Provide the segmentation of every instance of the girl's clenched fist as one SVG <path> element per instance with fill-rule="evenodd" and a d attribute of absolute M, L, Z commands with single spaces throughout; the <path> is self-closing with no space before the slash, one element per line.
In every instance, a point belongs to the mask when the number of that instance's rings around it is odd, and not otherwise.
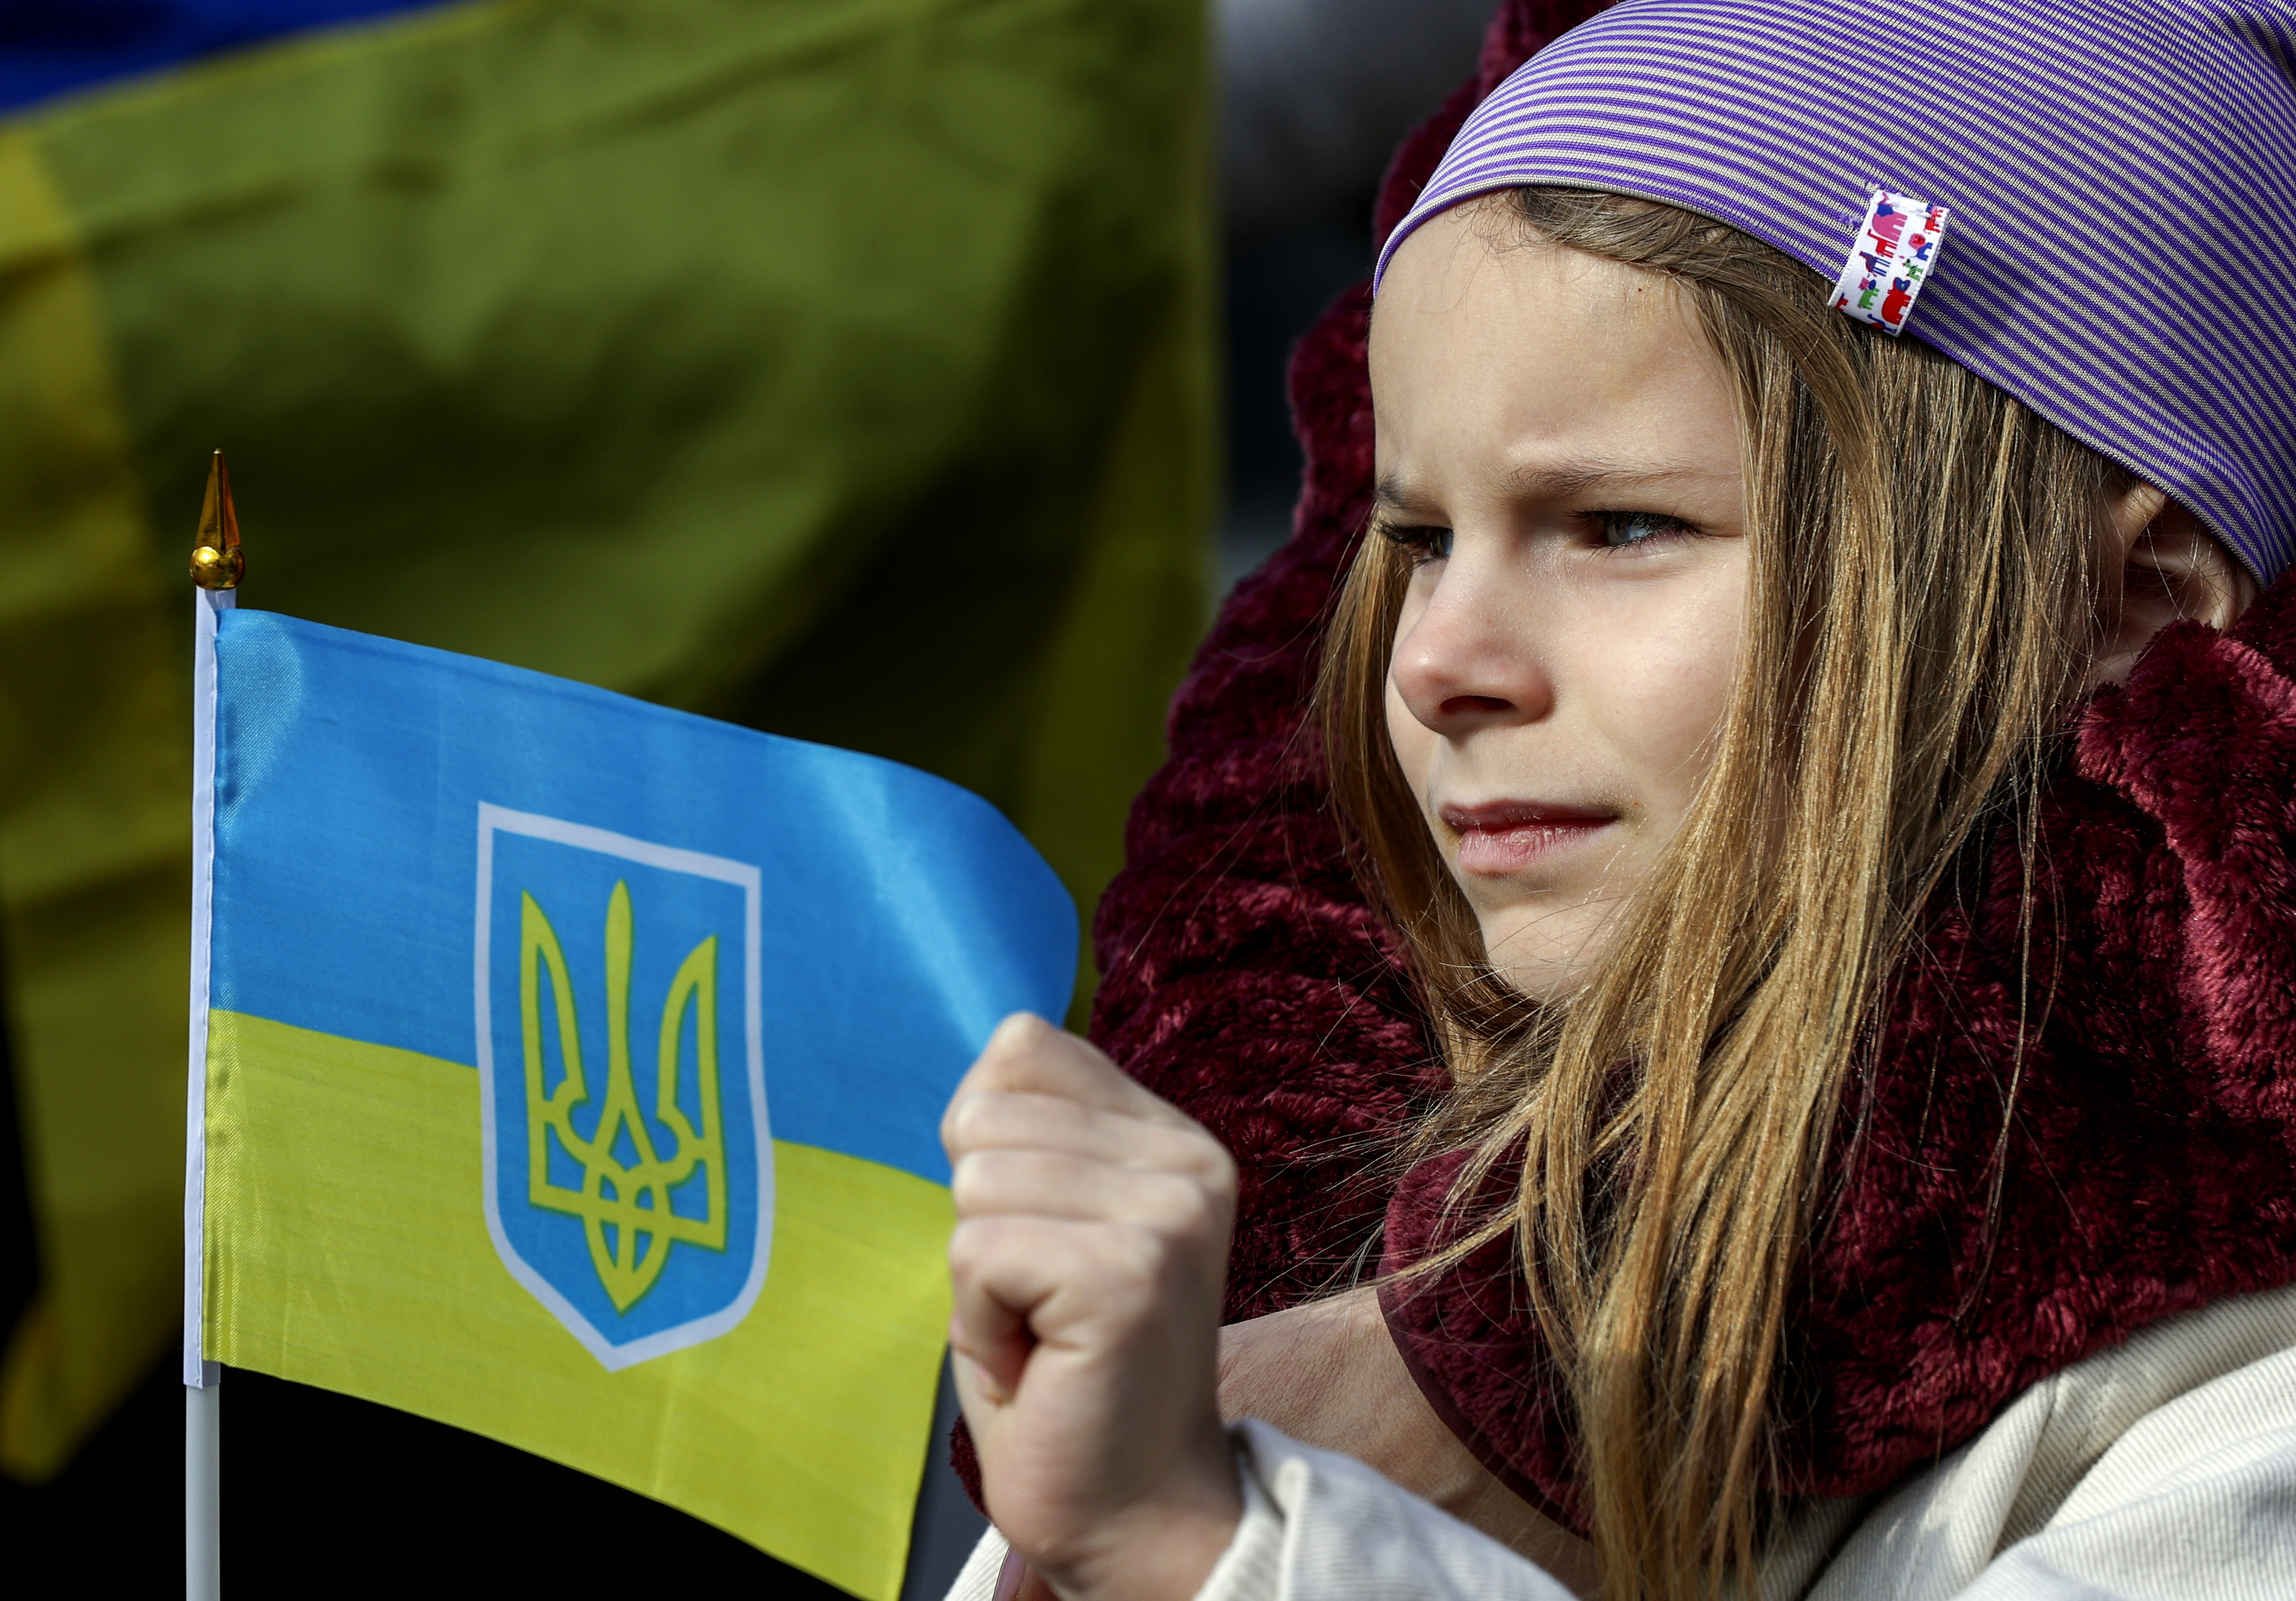
<path fill-rule="evenodd" d="M 1025 1014 L 1005 1020 L 956 1092 L 942 1121 L 958 1219 L 951 1244 L 956 1384 L 980 1453 L 988 1512 L 1012 1548 L 1068 1601 L 1182 1601 L 1195 1592 L 1233 1537 L 1242 1509 L 1235 1466 L 1216 1405 L 1217 1328 L 1236 1181 L 1232 1160 L 1200 1126 L 1128 1079 L 1094 1047 Z"/>

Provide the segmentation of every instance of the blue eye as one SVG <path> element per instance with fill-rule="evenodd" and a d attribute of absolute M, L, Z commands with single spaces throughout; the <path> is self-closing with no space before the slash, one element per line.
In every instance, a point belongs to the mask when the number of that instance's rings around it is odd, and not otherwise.
<path fill-rule="evenodd" d="M 1593 513 L 1601 529 L 1604 546 L 1611 549 L 1629 546 L 1692 531 L 1680 519 L 1646 512 L 1603 512 Z"/>
<path fill-rule="evenodd" d="M 1452 554 L 1454 534 L 1450 529 L 1435 527 L 1407 527 L 1382 523 L 1378 528 L 1379 534 L 1410 554 L 1414 562 L 1419 562 L 1447 559 Z"/>

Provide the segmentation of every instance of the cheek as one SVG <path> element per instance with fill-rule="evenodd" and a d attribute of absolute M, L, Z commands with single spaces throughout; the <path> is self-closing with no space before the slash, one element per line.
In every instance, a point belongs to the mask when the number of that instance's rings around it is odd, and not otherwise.
<path fill-rule="evenodd" d="M 1382 685 L 1384 714 L 1390 746 L 1401 772 L 1423 812 L 1441 743 L 1440 738 L 1418 719 L 1398 691 L 1393 673 L 1394 654 L 1405 648 L 1427 606 L 1431 584 L 1423 570 L 1414 577 L 1399 612 L 1390 649 L 1390 668 Z"/>
<path fill-rule="evenodd" d="M 1677 815 L 1694 793 L 1710 761 L 1716 732 L 1727 704 L 1738 654 L 1740 627 L 1736 594 L 1711 595 L 1709 604 L 1689 608 L 1620 636 L 1636 640 L 1636 647 L 1609 653 L 1608 667 L 1590 677 L 1591 692 L 1603 705 L 1602 717 L 1616 749 L 1639 769 L 1639 788 L 1651 807 Z"/>
<path fill-rule="evenodd" d="M 1383 702 L 1390 742 L 1401 773 L 1423 812 L 1440 743 L 1439 737 L 1416 718 L 1400 695 L 1390 675 L 1385 682 Z"/>

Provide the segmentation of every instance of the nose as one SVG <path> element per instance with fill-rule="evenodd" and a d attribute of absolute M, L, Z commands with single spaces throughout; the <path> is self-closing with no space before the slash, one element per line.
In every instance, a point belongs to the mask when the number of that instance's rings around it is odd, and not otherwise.
<path fill-rule="evenodd" d="M 1461 550 L 1444 564 L 1421 605 L 1406 603 L 1390 661 L 1390 683 L 1411 713 L 1423 727 L 1446 738 L 1461 738 L 1479 727 L 1535 722 L 1553 713 L 1556 691 L 1549 663 L 1539 645 L 1527 575 L 1508 570 L 1502 552 L 1485 547 Z"/>

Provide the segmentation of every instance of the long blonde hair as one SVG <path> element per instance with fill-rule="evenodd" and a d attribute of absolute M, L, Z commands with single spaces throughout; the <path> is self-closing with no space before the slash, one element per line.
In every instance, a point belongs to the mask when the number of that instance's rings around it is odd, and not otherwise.
<path fill-rule="evenodd" d="M 1664 1601 L 1714 1593 L 1733 1564 L 1750 1580 L 1776 1466 L 1773 1400 L 1795 1268 L 1823 1214 L 1828 1150 L 1893 972 L 1917 952 L 1919 917 L 1973 841 L 2009 827 L 2030 844 L 2030 803 L 2096 645 L 2091 549 L 2119 470 L 2014 399 L 1914 341 L 1879 337 L 1833 311 L 1813 274 L 1739 231 L 1663 205 L 1544 188 L 1487 201 L 1488 226 L 1649 271 L 1677 284 L 1732 380 L 1742 450 L 1751 579 L 1742 657 L 1700 794 L 1650 878 L 1615 915 L 1602 963 L 1574 994 L 1535 1005 L 1501 981 L 1395 760 L 1386 731 L 1383 688 L 1411 555 L 1368 535 L 1343 585 L 1324 660 L 1318 711 L 1338 803 L 1361 848 L 1367 876 L 1410 956 L 1455 1087 L 1413 1149 L 1475 1151 L 1452 1195 L 1456 1207 L 1520 1161 L 1511 1208 L 1462 1217 L 1439 1266 L 1513 1230 L 1537 1316 L 1570 1380 L 1606 1595 Z"/>

